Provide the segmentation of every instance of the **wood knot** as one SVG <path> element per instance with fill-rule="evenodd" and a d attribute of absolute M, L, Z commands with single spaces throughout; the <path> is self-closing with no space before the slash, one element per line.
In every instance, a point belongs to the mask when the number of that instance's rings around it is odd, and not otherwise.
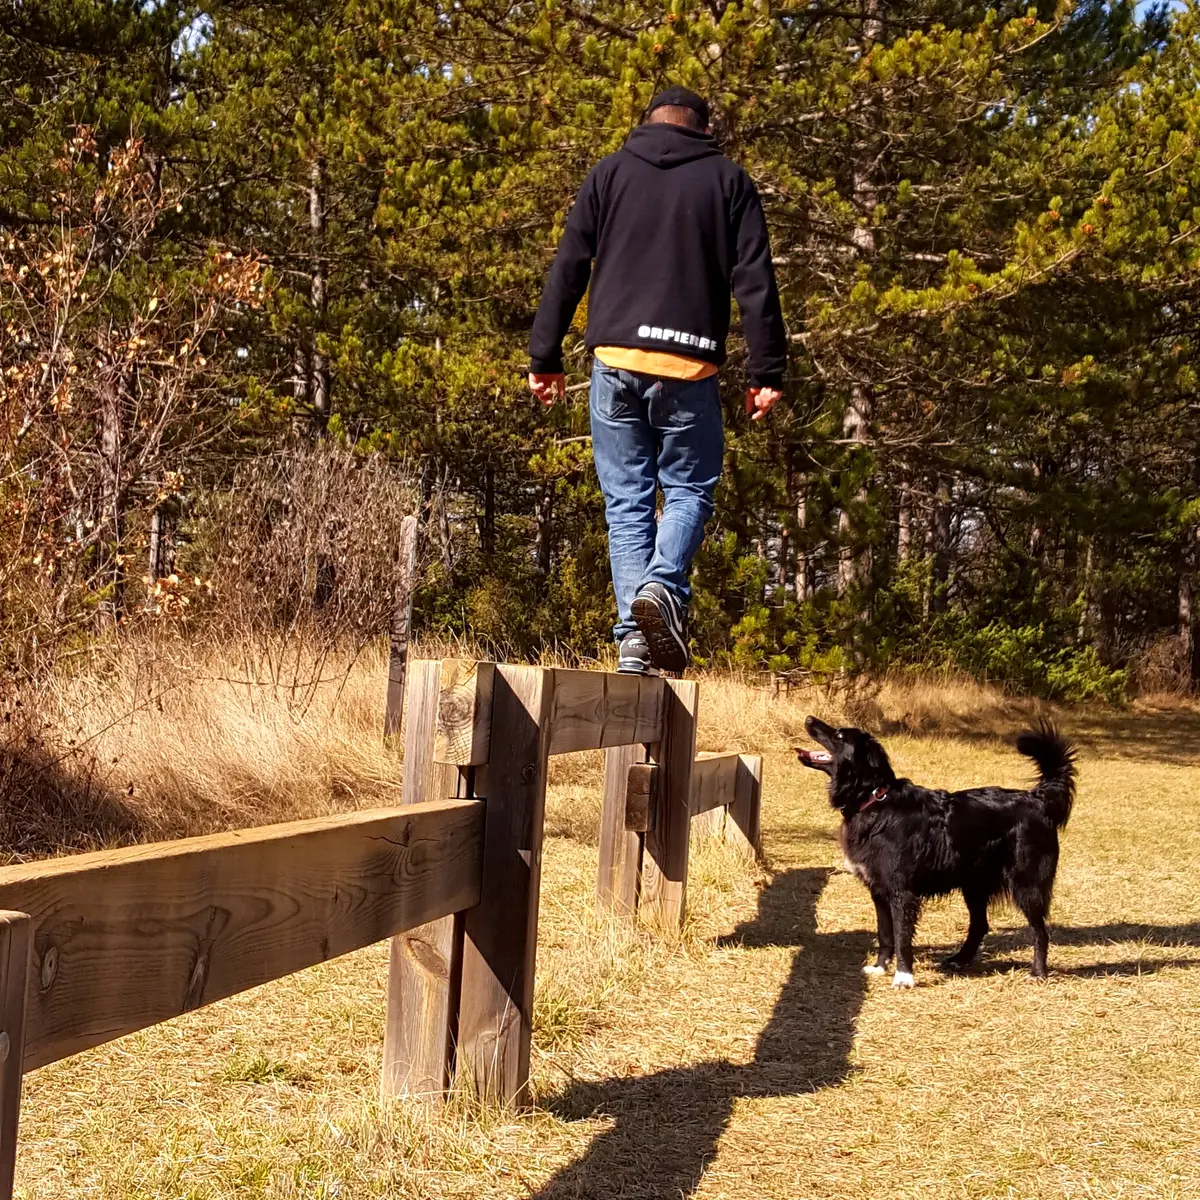
<path fill-rule="evenodd" d="M 207 951 L 201 951 L 193 967 L 188 981 L 183 1004 L 183 1011 L 191 1011 L 201 1006 L 209 961 Z"/>
<path fill-rule="evenodd" d="M 416 964 L 418 968 L 440 980 L 449 980 L 449 970 L 444 955 L 435 947 L 423 939 L 412 937 L 403 937 L 402 944 L 406 956 Z"/>
<path fill-rule="evenodd" d="M 59 961 L 59 952 L 56 946 L 51 945 L 46 951 L 42 958 L 40 969 L 40 987 L 43 992 L 49 989 L 53 984 L 57 976 Z"/>

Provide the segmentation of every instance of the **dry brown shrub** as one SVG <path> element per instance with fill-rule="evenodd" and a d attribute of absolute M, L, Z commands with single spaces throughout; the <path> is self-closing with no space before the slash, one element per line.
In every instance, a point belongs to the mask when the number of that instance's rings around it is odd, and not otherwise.
<path fill-rule="evenodd" d="M 168 578 L 170 602 L 82 645 L 50 672 L 7 676 L 0 693 L 7 719 L 0 735 L 0 844 L 15 855 L 42 854 L 137 838 L 175 837 L 356 807 L 393 798 L 399 769 L 380 742 L 386 667 L 383 639 L 401 595 L 397 559 L 400 524 L 416 500 L 403 468 L 332 445 L 305 446 L 245 463 L 195 520 L 197 539 L 189 549 L 198 573 Z"/>
<path fill-rule="evenodd" d="M 1192 691 L 1189 664 L 1185 664 L 1178 636 L 1169 635 L 1157 639 L 1135 656 L 1130 665 L 1135 694 L 1142 696 L 1183 696 Z"/>
<path fill-rule="evenodd" d="M 209 566 L 211 588 L 200 613 L 208 641 L 226 655 L 233 646 L 244 662 L 242 674 L 247 681 L 269 681 L 285 693 L 289 704 L 305 707 L 322 684 L 345 674 L 362 648 L 387 633 L 403 587 L 398 554 L 402 521 L 416 509 L 417 494 L 407 469 L 376 455 L 364 457 L 336 444 L 299 445 L 240 464 L 229 487 L 211 496 L 198 516 L 198 558 Z"/>

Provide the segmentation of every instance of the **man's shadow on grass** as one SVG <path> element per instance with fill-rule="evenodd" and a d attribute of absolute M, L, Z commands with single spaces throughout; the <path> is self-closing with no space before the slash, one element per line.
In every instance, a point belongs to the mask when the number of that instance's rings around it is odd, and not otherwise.
<path fill-rule="evenodd" d="M 569 1120 L 601 1115 L 616 1119 L 613 1127 L 596 1138 L 584 1155 L 560 1172 L 537 1193 L 537 1200 L 622 1200 L 689 1197 L 697 1187 L 727 1126 L 737 1097 L 789 1097 L 836 1085 L 848 1076 L 856 1022 L 868 984 L 862 969 L 873 936 L 866 932 L 818 934 L 815 910 L 831 870 L 807 867 L 782 873 L 761 893 L 758 916 L 721 942 L 752 947 L 784 946 L 796 948 L 789 976 L 757 1041 L 753 1063 L 742 1065 L 719 1061 L 661 1071 L 651 1076 L 574 1084 L 550 1101 L 549 1108 Z"/>

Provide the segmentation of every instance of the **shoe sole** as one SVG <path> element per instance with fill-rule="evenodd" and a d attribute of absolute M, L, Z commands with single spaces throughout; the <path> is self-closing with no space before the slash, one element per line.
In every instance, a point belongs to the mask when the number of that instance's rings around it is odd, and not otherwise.
<path fill-rule="evenodd" d="M 632 615 L 648 644 L 652 663 L 661 669 L 681 675 L 687 666 L 689 657 L 687 648 L 667 623 L 657 602 L 648 597 L 636 597 L 632 604 Z"/>

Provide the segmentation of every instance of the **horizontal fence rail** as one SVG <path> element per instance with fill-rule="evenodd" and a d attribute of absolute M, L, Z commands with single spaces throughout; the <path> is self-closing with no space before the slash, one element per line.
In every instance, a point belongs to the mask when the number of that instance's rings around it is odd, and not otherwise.
<path fill-rule="evenodd" d="M 700 832 L 719 837 L 749 853 L 757 853 L 759 849 L 762 765 L 761 756 L 733 753 L 698 756 L 693 768 L 692 814 L 694 824 Z"/>
<path fill-rule="evenodd" d="M 735 802 L 742 768 L 742 754 L 699 755 L 693 767 L 693 783 L 691 811 L 693 817 L 701 815 L 719 807 L 727 806 Z"/>
<path fill-rule="evenodd" d="M 666 686 L 660 677 L 644 677 L 559 668 L 527 668 L 539 672 L 550 697 L 548 754 L 552 755 L 640 743 L 653 743 L 662 739 Z M 487 765 L 491 747 L 491 708 L 498 664 L 449 659 L 440 663 L 434 762 L 462 767 Z"/>
<path fill-rule="evenodd" d="M 550 755 L 659 741 L 662 735 L 664 710 L 664 681 L 659 678 L 554 668 L 551 712 Z"/>
<path fill-rule="evenodd" d="M 472 906 L 479 897 L 482 858 L 483 806 L 468 800 L 373 811 L 65 858 L 0 869 L 0 908 L 19 909 L 32 919 L 34 948 L 26 1011 L 24 1069 L 34 1069 L 204 1005 L 393 936 L 409 928 Z"/>

